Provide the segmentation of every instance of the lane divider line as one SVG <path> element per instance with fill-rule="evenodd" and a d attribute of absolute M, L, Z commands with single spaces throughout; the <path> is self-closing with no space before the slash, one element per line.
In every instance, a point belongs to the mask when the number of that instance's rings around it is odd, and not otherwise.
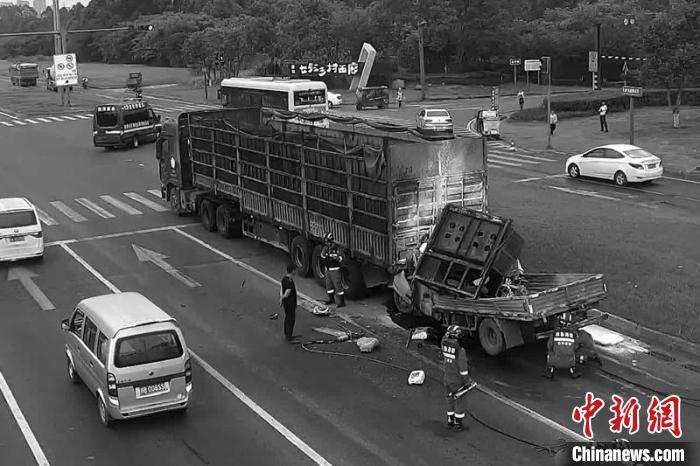
<path fill-rule="evenodd" d="M 0 389 L 12 414 L 24 437 L 26 442 L 34 457 L 38 466 L 51 466 L 33 432 L 19 406 L 2 372 L 0 372 Z"/>
<path fill-rule="evenodd" d="M 477 387 L 484 393 L 520 412 L 527 415 L 559 432 L 568 436 L 577 441 L 584 442 L 588 441 L 585 437 L 531 409 L 496 392 L 483 386 Z M 278 280 L 255 268 L 246 263 L 234 258 L 228 254 L 210 245 L 204 241 L 175 227 L 172 230 L 225 259 L 254 274 L 276 285 L 278 284 Z M 319 301 L 297 290 L 298 296 L 314 305 L 324 307 Z M 441 367 L 438 363 L 412 351 L 411 353 L 434 366 Z M 344 320 L 348 321 L 361 328 L 364 328 L 357 324 L 343 316 Z"/>
<path fill-rule="evenodd" d="M 512 181 L 515 183 L 522 183 L 547 179 L 556 178 L 561 178 L 569 176 L 566 174 L 556 174 L 554 175 L 545 176 L 539 177 L 535 177 L 516 180 Z"/>
<path fill-rule="evenodd" d="M 173 230 L 175 228 L 187 228 L 195 225 L 199 225 L 199 223 L 189 223 L 187 224 L 183 224 L 159 227 L 115 233 L 87 237 L 75 239 L 60 240 L 44 243 L 45 247 L 56 246 L 60 246 L 64 244 L 72 244 L 76 243 L 107 239 L 117 238 L 157 232 Z"/>
<path fill-rule="evenodd" d="M 193 351 L 189 350 L 190 354 L 197 362 L 209 375 L 237 398 L 257 415 L 266 422 L 315 463 L 322 466 L 331 466 L 333 465 L 266 411 L 203 359 Z M 121 293 L 120 290 L 66 244 L 61 244 L 61 247 L 96 278 L 115 294 Z"/>

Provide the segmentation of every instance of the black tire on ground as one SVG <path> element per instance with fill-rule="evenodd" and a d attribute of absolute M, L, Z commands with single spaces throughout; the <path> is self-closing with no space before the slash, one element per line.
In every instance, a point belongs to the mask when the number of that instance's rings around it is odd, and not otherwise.
<path fill-rule="evenodd" d="M 216 220 L 215 215 L 216 211 L 216 207 L 211 201 L 203 200 L 200 206 L 200 219 L 201 223 L 205 229 L 209 232 L 214 232 L 216 229 Z"/>
<path fill-rule="evenodd" d="M 313 249 L 313 245 L 305 238 L 301 235 L 297 235 L 292 240 L 290 246 L 290 260 L 295 266 L 299 275 L 303 277 L 307 277 L 312 273 L 311 268 L 311 261 Z"/>
<path fill-rule="evenodd" d="M 570 164 L 567 171 L 571 178 L 578 178 L 580 175 L 580 171 L 579 167 L 575 164 Z"/>
<path fill-rule="evenodd" d="M 242 235 L 240 217 L 238 216 L 235 208 L 229 205 L 221 204 L 216 210 L 216 229 L 222 237 L 227 238 L 239 237 Z"/>
<path fill-rule="evenodd" d="M 184 213 L 180 205 L 179 198 L 179 188 L 174 186 L 168 186 L 168 199 L 171 212 L 181 217 Z"/>
<path fill-rule="evenodd" d="M 99 394 L 97 394 L 97 402 L 99 418 L 101 423 L 106 427 L 110 427 L 113 425 L 113 421 L 107 409 L 105 404 Z"/>
<path fill-rule="evenodd" d="M 364 280 L 360 263 L 351 259 L 347 259 L 344 265 L 343 272 L 343 279 L 347 288 L 345 293 L 346 293 L 347 298 L 353 300 L 360 299 L 366 296 L 368 291 Z"/>
<path fill-rule="evenodd" d="M 320 286 L 325 287 L 325 272 L 321 264 L 320 256 L 324 245 L 318 244 L 313 249 L 311 256 L 311 265 L 310 267 L 314 277 Z"/>
<path fill-rule="evenodd" d="M 75 369 L 72 362 L 71 362 L 70 358 L 67 358 L 67 371 L 69 380 L 74 384 L 78 384 L 80 382 L 80 378 Z"/>
<path fill-rule="evenodd" d="M 496 356 L 505 351 L 505 339 L 501 331 L 495 321 L 491 318 L 486 318 L 481 321 L 478 330 L 478 335 L 480 343 L 485 352 L 491 356 Z"/>
<path fill-rule="evenodd" d="M 616 185 L 621 186 L 625 186 L 628 184 L 628 180 L 624 172 L 620 171 L 619 171 L 615 173 L 614 177 L 614 181 Z"/>

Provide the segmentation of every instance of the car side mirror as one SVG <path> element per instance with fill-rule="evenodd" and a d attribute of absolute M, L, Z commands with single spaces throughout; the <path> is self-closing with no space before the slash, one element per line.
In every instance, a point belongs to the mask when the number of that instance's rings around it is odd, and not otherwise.
<path fill-rule="evenodd" d="M 68 331 L 70 330 L 70 326 L 69 319 L 65 319 L 61 321 L 61 329 L 64 331 Z"/>

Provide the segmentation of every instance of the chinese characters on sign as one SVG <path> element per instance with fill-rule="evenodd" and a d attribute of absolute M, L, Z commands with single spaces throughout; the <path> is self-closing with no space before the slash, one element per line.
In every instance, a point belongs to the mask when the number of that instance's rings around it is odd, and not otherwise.
<path fill-rule="evenodd" d="M 680 405 L 682 400 L 676 395 L 671 395 L 661 400 L 656 396 L 652 396 L 647 409 L 647 431 L 651 434 L 657 434 L 667 431 L 677 438 L 682 437 Z M 609 409 L 613 415 L 609 421 L 610 431 L 614 433 L 621 433 L 624 428 L 631 435 L 638 433 L 640 424 L 639 415 L 642 406 L 635 396 L 626 401 L 618 395 L 612 395 L 612 404 Z M 593 438 L 592 420 L 605 406 L 604 400 L 596 397 L 589 391 L 585 397 L 584 405 L 574 407 L 572 414 L 572 420 L 578 424 L 582 423 L 583 435 L 589 439 Z"/>
<path fill-rule="evenodd" d="M 320 65 L 316 63 L 309 62 L 304 64 L 290 64 L 290 75 L 309 76 L 317 76 L 321 77 L 327 75 L 348 75 L 353 76 L 360 73 L 363 64 L 355 62 L 345 64 L 329 63 L 326 65 Z"/>

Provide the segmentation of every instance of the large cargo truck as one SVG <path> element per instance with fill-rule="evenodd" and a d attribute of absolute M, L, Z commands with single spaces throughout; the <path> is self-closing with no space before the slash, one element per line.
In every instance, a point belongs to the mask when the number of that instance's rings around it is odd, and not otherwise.
<path fill-rule="evenodd" d="M 527 273 L 522 269 L 519 259 L 524 243 L 523 239 L 514 229 L 512 220 L 449 204 L 444 208 L 439 221 L 432 233 L 414 271 L 408 278 L 411 282 L 397 283 L 395 289 L 403 290 L 403 311 L 428 315 L 444 325 L 459 325 L 478 338 L 484 350 L 491 355 L 497 355 L 511 348 L 546 337 L 559 325 L 575 329 L 597 322 L 608 317 L 595 307 L 608 294 L 603 275 L 580 273 Z"/>
<path fill-rule="evenodd" d="M 36 86 L 39 75 L 38 69 L 38 65 L 33 63 L 18 63 L 10 65 L 9 69 L 10 81 L 12 85 L 23 86 Z"/>
<path fill-rule="evenodd" d="M 444 206 L 450 204 L 481 211 L 487 207 L 486 147 L 484 138 L 454 138 L 436 141 L 427 140 L 410 131 L 388 132 L 389 125 L 365 123 L 352 118 L 284 113 L 262 109 L 225 109 L 180 114 L 176 120 L 166 121 L 155 151 L 159 162 L 162 195 L 177 214 L 196 213 L 206 229 L 228 237 L 243 235 L 272 245 L 286 251 L 301 275 L 313 275 L 323 284 L 324 274 L 320 261 L 323 237 L 331 232 L 345 255 L 343 273 L 349 299 L 361 297 L 369 287 L 392 283 L 394 275 L 402 271 L 422 238 L 430 234 Z"/>

